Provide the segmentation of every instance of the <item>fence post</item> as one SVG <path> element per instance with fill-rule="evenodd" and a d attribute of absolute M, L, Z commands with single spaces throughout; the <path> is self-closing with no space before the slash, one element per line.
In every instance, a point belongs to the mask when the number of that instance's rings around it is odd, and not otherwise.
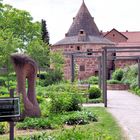
<path fill-rule="evenodd" d="M 14 122 L 12 121 L 10 122 L 9 123 L 10 127 L 10 131 L 9 138 L 10 140 L 14 140 Z M 10 97 L 14 97 L 14 89 L 10 89 Z"/>
<path fill-rule="evenodd" d="M 98 57 L 98 62 L 99 60 L 98 66 L 99 64 L 98 68 L 99 74 L 99 83 L 98 83 L 101 90 L 102 86 L 102 64 L 101 59 L 102 61 L 101 57 L 102 56 Z"/>
<path fill-rule="evenodd" d="M 140 58 L 138 58 L 138 86 L 140 89 Z"/>
<path fill-rule="evenodd" d="M 75 66 L 74 61 L 74 55 L 72 53 L 71 58 L 71 82 L 73 83 L 74 82 L 75 72 L 74 71 L 75 67 L 73 66 Z"/>
<path fill-rule="evenodd" d="M 103 94 L 104 106 L 107 107 L 107 50 L 108 49 L 104 48 L 103 55 L 103 70 L 102 68 L 103 72 L 102 70 L 103 78 L 102 76 L 103 80 Z"/>

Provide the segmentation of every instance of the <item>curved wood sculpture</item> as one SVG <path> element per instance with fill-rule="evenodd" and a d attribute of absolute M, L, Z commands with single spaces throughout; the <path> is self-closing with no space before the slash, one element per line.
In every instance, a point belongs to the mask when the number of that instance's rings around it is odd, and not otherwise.
<path fill-rule="evenodd" d="M 19 95 L 21 92 L 23 100 L 24 108 L 23 116 L 38 117 L 41 115 L 41 114 L 38 103 L 36 99 L 35 92 L 35 88 L 37 71 L 37 66 L 34 60 L 29 57 L 29 56 L 21 54 L 13 54 L 12 53 L 11 58 L 13 62 L 15 71 L 16 71 L 17 79 L 17 91 Z M 28 85 L 27 94 L 26 91 L 26 80 L 27 78 Z"/>

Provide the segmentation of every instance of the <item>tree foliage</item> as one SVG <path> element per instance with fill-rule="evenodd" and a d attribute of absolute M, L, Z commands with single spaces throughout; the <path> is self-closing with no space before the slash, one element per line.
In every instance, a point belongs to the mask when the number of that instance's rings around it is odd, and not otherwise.
<path fill-rule="evenodd" d="M 56 69 L 61 71 L 63 67 L 64 62 L 64 58 L 63 57 L 62 52 L 58 51 L 59 52 L 51 52 L 50 55 L 50 62 L 53 69 Z"/>
<path fill-rule="evenodd" d="M 2 67 L 6 67 L 9 73 L 9 69 L 11 66 L 11 64 L 9 60 L 10 58 L 10 54 L 14 53 L 15 52 L 21 53 L 25 53 L 32 57 L 37 63 L 39 68 L 43 68 L 42 67 L 46 69 L 53 65 L 53 71 L 51 68 L 52 74 L 53 72 L 57 75 L 62 76 L 62 66 L 64 62 L 62 55 L 59 53 L 52 53 L 50 52 L 49 39 L 49 35 L 46 24 L 46 20 L 42 20 L 41 24 L 40 22 L 34 22 L 32 17 L 29 12 L 22 10 L 17 9 L 8 4 L 4 5 L 1 0 L 0 1 L 0 68 Z M 7 79 L 9 79 L 8 76 L 8 72 L 7 75 Z M 56 78 L 55 76 L 54 79 Z"/>
<path fill-rule="evenodd" d="M 14 8 L 10 5 L 4 5 L 1 1 L 0 3 L 0 66 L 5 66 L 7 63 L 9 59 L 10 54 L 16 52 L 17 50 L 21 53 L 26 53 L 30 55 L 32 57 L 38 62 L 39 62 L 39 65 L 47 65 L 48 62 L 49 64 L 49 48 L 47 44 L 43 43 L 42 39 L 41 38 L 41 23 L 37 22 L 33 22 L 33 18 L 31 16 L 27 11 L 21 10 Z"/>
<path fill-rule="evenodd" d="M 47 29 L 46 21 L 42 19 L 41 22 L 41 29 L 42 33 L 41 31 L 42 37 L 43 42 L 49 44 L 49 33 Z"/>
<path fill-rule="evenodd" d="M 3 5 L 3 8 L 0 25 L 1 29 L 4 31 L 12 32 L 13 36 L 13 37 L 21 39 L 24 43 L 25 44 L 27 44 L 35 38 L 41 37 L 40 36 L 40 31 L 39 33 L 41 26 L 40 28 L 40 23 L 38 22 L 32 22 L 33 18 L 31 16 L 27 11 L 21 10 L 16 9 L 9 5 Z"/>
<path fill-rule="evenodd" d="M 41 40 L 40 39 L 38 40 L 39 39 L 34 39 L 29 45 L 27 49 L 28 54 L 36 61 L 39 67 L 48 68 L 50 63 L 49 47 L 49 46 Z"/>

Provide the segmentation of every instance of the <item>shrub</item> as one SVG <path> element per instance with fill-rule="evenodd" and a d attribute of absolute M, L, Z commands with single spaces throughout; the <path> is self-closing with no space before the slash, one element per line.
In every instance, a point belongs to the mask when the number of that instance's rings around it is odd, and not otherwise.
<path fill-rule="evenodd" d="M 138 89 L 137 91 L 136 89 L 136 94 L 140 96 L 140 89 Z"/>
<path fill-rule="evenodd" d="M 36 96 L 38 103 L 42 103 L 45 99 L 41 96 Z"/>
<path fill-rule="evenodd" d="M 45 80 L 48 74 L 46 73 L 48 72 L 42 72 L 39 74 L 37 74 L 37 77 L 42 80 Z"/>
<path fill-rule="evenodd" d="M 3 86 L 3 87 L 0 88 L 0 94 L 4 95 L 9 93 L 8 89 L 7 88 Z"/>
<path fill-rule="evenodd" d="M 90 99 L 89 98 L 88 103 L 103 103 L 103 99 L 102 98 L 98 98 L 96 99 Z"/>
<path fill-rule="evenodd" d="M 62 83 L 60 83 L 56 85 L 50 85 L 46 88 L 49 90 L 53 91 L 57 91 L 58 93 L 58 91 L 63 92 L 78 93 L 80 92 L 78 87 L 74 85 L 67 83 L 69 84 Z"/>
<path fill-rule="evenodd" d="M 139 89 L 139 87 L 137 85 L 134 89 L 134 91 L 136 94 Z"/>
<path fill-rule="evenodd" d="M 82 125 L 89 123 L 89 121 L 95 122 L 96 120 L 97 122 L 97 116 L 94 114 L 90 112 L 84 111 L 74 111 L 72 112 L 67 112 L 60 114 L 50 114 L 46 119 L 45 117 L 39 118 L 25 118 L 23 122 L 18 122 L 16 125 L 17 128 L 20 129 L 50 129 L 57 128 L 65 124 L 72 125 L 84 124 Z"/>
<path fill-rule="evenodd" d="M 66 93 L 54 93 L 50 96 L 51 100 L 50 102 L 51 106 L 50 109 L 51 113 L 59 113 L 67 110 L 70 104 L 70 96 Z"/>
<path fill-rule="evenodd" d="M 89 99 L 93 99 L 98 98 L 101 96 L 101 91 L 98 87 L 94 86 L 92 87 L 88 90 L 89 95 Z"/>
<path fill-rule="evenodd" d="M 113 71 L 112 78 L 112 79 L 116 80 L 121 81 L 123 77 L 123 70 L 121 69 L 117 69 L 117 71 L 116 69 L 114 73 Z"/>
<path fill-rule="evenodd" d="M 8 123 L 6 122 L 0 122 L 0 134 L 4 134 L 8 132 Z"/>
<path fill-rule="evenodd" d="M 88 124 L 90 120 L 91 121 L 97 121 L 97 116 L 96 115 L 91 113 L 92 112 L 87 112 L 83 111 L 81 112 L 75 112 L 71 114 L 68 115 L 65 121 L 66 124 L 69 125 L 79 125 L 80 124 L 81 125 Z"/>
<path fill-rule="evenodd" d="M 0 77 L 0 86 L 5 86 L 6 84 L 5 85 L 6 78 L 4 77 Z"/>
<path fill-rule="evenodd" d="M 98 84 L 98 79 L 99 81 L 98 77 L 94 76 L 89 77 L 88 79 L 80 81 L 81 84 L 85 83 L 92 84 Z"/>
<path fill-rule="evenodd" d="M 9 80 L 9 81 L 4 82 L 6 83 L 6 87 L 10 86 L 9 87 L 9 89 L 16 89 L 16 85 L 17 85 L 16 81 Z"/>
<path fill-rule="evenodd" d="M 88 140 L 93 138 L 94 139 L 92 135 L 92 131 L 91 129 L 89 130 L 85 133 L 85 131 L 81 129 L 82 128 L 76 129 L 75 127 L 72 129 L 62 129 L 60 134 L 59 132 L 59 134 L 55 132 L 55 133 L 50 134 L 50 135 L 45 132 L 46 133 L 42 133 L 38 135 L 35 135 L 26 137 L 22 136 L 24 137 L 17 137 L 16 140 Z"/>
<path fill-rule="evenodd" d="M 48 87 L 43 87 L 39 85 L 36 87 L 36 92 L 37 96 L 48 97 L 49 92 L 51 92 L 51 88 L 50 91 Z"/>
<path fill-rule="evenodd" d="M 44 117 L 48 117 L 48 116 L 50 112 L 50 104 L 49 100 L 45 99 L 40 103 L 42 104 L 39 104 L 39 105 L 41 112 L 41 116 Z"/>
<path fill-rule="evenodd" d="M 137 86 L 138 80 L 137 76 L 138 78 L 138 68 L 137 63 L 136 65 L 132 65 L 127 67 L 123 69 L 123 74 L 124 72 L 122 80 L 123 84 L 124 83 L 130 84 L 130 89 L 132 86 L 132 88 Z"/>
<path fill-rule="evenodd" d="M 56 139 L 59 140 L 87 140 L 94 139 L 92 136 L 92 130 L 88 129 L 85 134 L 85 131 L 81 129 L 82 128 L 76 129 L 75 127 L 72 129 L 66 129 L 63 131 L 62 131 L 60 135 L 56 136 Z"/>
<path fill-rule="evenodd" d="M 60 132 L 60 133 L 55 132 L 50 134 L 46 133 L 47 132 L 36 135 L 30 136 L 17 137 L 15 140 L 116 140 L 116 138 L 114 138 L 105 132 L 93 129 L 88 128 L 86 132 L 85 130 L 81 128 L 74 127 L 71 129 L 62 129 Z"/>
<path fill-rule="evenodd" d="M 81 105 L 80 105 L 82 102 L 82 96 L 80 94 L 74 93 L 76 94 L 72 93 L 71 94 L 71 102 L 69 108 L 68 107 L 67 111 L 75 111 L 79 110 L 80 112 L 81 108 Z"/>
<path fill-rule="evenodd" d="M 59 113 L 67 111 L 74 111 L 81 110 L 81 106 L 80 105 L 81 101 L 81 97 L 80 94 L 76 94 L 65 92 L 58 92 L 60 93 L 55 93 L 51 94 L 50 99 L 51 97 L 50 105 L 51 103 L 50 111 L 53 113 Z"/>
<path fill-rule="evenodd" d="M 63 80 L 63 73 L 59 70 L 50 70 L 45 73 L 41 73 L 40 76 L 38 73 L 39 80 L 40 78 L 39 84 L 41 84 L 41 86 L 46 86 L 54 84 L 59 82 Z"/>
<path fill-rule="evenodd" d="M 92 77 L 89 77 L 88 82 L 90 84 L 98 84 L 98 79 L 99 81 L 98 77 L 94 76 L 90 76 Z"/>
<path fill-rule="evenodd" d="M 16 73 L 11 73 L 7 76 L 9 76 L 9 80 L 15 81 L 16 79 Z"/>
<path fill-rule="evenodd" d="M 81 93 L 81 91 L 78 87 L 78 86 L 73 85 L 69 83 L 64 84 L 66 83 L 60 83 L 58 84 L 53 84 L 46 87 L 40 87 L 42 86 L 37 87 L 37 95 L 42 96 L 46 96 L 47 98 L 50 93 L 50 95 L 53 94 L 54 91 L 56 94 L 60 92 L 64 92 L 75 93 Z"/>
<path fill-rule="evenodd" d="M 112 79 L 110 80 L 108 80 L 107 83 L 110 84 L 120 84 L 122 82 L 117 80 Z"/>
<path fill-rule="evenodd" d="M 132 90 L 136 88 L 138 85 L 138 80 L 139 79 L 135 80 L 130 84 L 129 82 L 130 86 L 130 90 L 131 88 Z"/>
<path fill-rule="evenodd" d="M 20 136 L 14 139 L 17 140 L 55 140 L 55 137 L 53 137 L 49 135 L 46 133 L 41 133 L 41 134 L 29 136 L 21 136 L 23 137 Z"/>
<path fill-rule="evenodd" d="M 51 122 L 47 119 L 49 118 L 27 118 L 29 117 L 25 118 L 23 122 L 21 122 L 17 123 L 16 127 L 19 129 L 51 129 L 52 127 L 51 126 Z"/>

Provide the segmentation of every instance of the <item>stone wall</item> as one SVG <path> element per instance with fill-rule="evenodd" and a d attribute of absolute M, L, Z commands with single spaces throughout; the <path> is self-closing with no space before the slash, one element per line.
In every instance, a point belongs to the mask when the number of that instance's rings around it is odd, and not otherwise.
<path fill-rule="evenodd" d="M 115 61 L 115 68 L 123 68 L 130 65 L 136 64 L 138 62 L 135 60 L 119 60 Z"/>
<path fill-rule="evenodd" d="M 93 54 L 89 52 L 88 54 L 84 54 L 85 57 L 78 57 L 74 58 L 76 70 L 77 73 L 75 73 L 75 78 L 82 80 L 94 75 L 98 75 L 98 70 L 99 64 L 98 59 L 94 57 L 94 58 L 91 56 L 99 56 L 99 53 Z M 101 48 L 105 46 L 104 45 L 100 45 L 86 44 L 77 44 L 75 45 L 66 45 L 52 46 L 51 50 L 53 51 L 57 51 L 61 50 L 63 53 L 78 52 L 87 52 L 87 50 L 95 51 L 99 51 L 103 49 Z M 65 56 L 64 73 L 65 80 L 66 79 L 71 79 L 71 60 L 70 56 L 66 55 Z M 108 62 L 108 67 L 112 68 L 111 67 L 111 64 L 113 63 Z M 86 57 L 87 56 L 89 57 Z"/>
<path fill-rule="evenodd" d="M 128 90 L 129 89 L 129 85 L 125 84 L 107 84 L 107 89 L 110 90 Z"/>

